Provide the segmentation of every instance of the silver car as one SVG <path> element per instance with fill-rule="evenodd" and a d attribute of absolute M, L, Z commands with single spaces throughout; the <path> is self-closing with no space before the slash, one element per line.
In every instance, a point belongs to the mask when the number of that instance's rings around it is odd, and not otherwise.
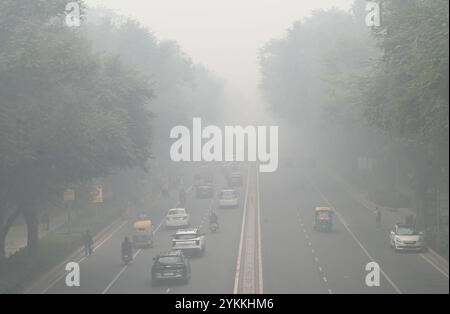
<path fill-rule="evenodd" d="M 417 232 L 414 226 L 410 225 L 402 224 L 396 224 L 393 229 L 390 233 L 390 246 L 397 251 L 404 250 L 413 250 L 420 251 L 424 249 L 424 234 L 421 232 Z"/>

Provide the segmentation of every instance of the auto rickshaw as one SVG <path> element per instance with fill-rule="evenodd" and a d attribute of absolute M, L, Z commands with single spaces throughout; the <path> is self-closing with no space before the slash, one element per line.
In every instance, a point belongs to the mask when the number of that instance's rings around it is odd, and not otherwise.
<path fill-rule="evenodd" d="M 134 233 L 132 237 L 133 246 L 136 248 L 149 248 L 153 247 L 153 225 L 151 220 L 142 220 L 135 222 L 133 226 L 134 228 Z"/>
<path fill-rule="evenodd" d="M 333 209 L 329 207 L 316 207 L 315 210 L 315 218 L 314 229 L 318 231 L 327 232 L 331 232 L 332 230 L 332 225 Z"/>

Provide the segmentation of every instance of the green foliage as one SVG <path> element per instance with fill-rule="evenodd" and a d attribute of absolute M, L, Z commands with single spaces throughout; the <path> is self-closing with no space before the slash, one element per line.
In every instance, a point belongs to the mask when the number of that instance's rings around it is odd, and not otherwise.
<path fill-rule="evenodd" d="M 35 211 L 39 205 L 45 205 L 51 194 L 64 188 L 68 184 L 105 176 L 116 170 L 140 166 L 144 167 L 150 155 L 151 123 L 148 102 L 152 96 L 148 82 L 137 73 L 124 65 L 118 58 L 94 55 L 87 41 L 79 31 L 65 27 L 63 14 L 66 1 L 39 1 L 18 0 L 14 1 L 1 1 L 0 7 L 0 97 L 0 210 L 4 210 L 2 204 L 26 204 L 26 210 Z"/>
<path fill-rule="evenodd" d="M 364 91 L 365 95 L 366 114 L 377 127 L 407 141 L 421 145 L 442 145 L 448 141 L 448 113 L 449 55 L 448 40 L 449 2 L 444 0 L 430 1 L 407 1 L 384 1 L 382 27 L 374 31 L 384 55 L 369 78 L 369 83 Z"/>

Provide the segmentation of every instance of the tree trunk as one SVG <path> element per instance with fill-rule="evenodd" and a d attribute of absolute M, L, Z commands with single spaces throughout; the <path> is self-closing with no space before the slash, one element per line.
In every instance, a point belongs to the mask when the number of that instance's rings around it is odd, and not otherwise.
<path fill-rule="evenodd" d="M 35 257 L 38 253 L 39 231 L 39 224 L 37 212 L 35 208 L 31 205 L 27 205 L 26 208 L 22 208 L 22 212 L 24 216 L 27 226 L 27 248 L 28 252 L 31 257 Z"/>
<path fill-rule="evenodd" d="M 6 232 L 4 227 L 5 223 L 5 214 L 2 207 L 1 209 L 0 207 L 0 276 L 3 274 L 4 264 L 6 256 L 5 248 Z"/>
<path fill-rule="evenodd" d="M 15 210 L 7 219 L 5 219 L 6 215 L 5 216 L 6 209 L 3 209 L 0 213 L 0 274 L 1 272 L 4 264 L 6 260 L 6 238 L 9 230 L 17 217 L 19 216 L 20 212 L 19 210 Z"/>

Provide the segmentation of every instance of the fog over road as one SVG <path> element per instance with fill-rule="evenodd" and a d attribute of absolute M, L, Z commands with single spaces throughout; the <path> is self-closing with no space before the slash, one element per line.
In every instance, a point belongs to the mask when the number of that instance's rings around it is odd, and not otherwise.
<path fill-rule="evenodd" d="M 321 169 L 291 166 L 281 166 L 278 172 L 257 175 L 256 171 L 248 171 L 251 181 L 259 180 L 259 202 L 261 237 L 262 293 L 375 293 L 449 293 L 448 273 L 420 254 L 396 253 L 389 247 L 387 235 L 389 226 L 385 225 L 382 230 L 376 229 L 372 212 L 359 203 L 338 183 L 326 177 L 326 172 Z M 165 229 L 163 223 L 166 211 L 177 203 L 176 192 L 168 199 L 159 198 L 147 207 L 156 227 L 154 248 L 135 251 L 135 258 L 132 264 L 123 267 L 120 260 L 120 244 L 123 238 L 131 233 L 132 221 L 116 223 L 103 237 L 93 255 L 81 261 L 81 276 L 80 287 L 66 287 L 64 277 L 56 278 L 57 273 L 38 282 L 27 293 L 145 293 L 207 294 L 212 293 L 234 293 L 237 261 L 239 253 L 243 211 L 246 197 L 246 184 L 249 179 L 244 175 L 245 181 L 239 192 L 240 205 L 238 209 L 217 209 L 220 220 L 220 230 L 214 235 L 207 230 L 209 209 L 216 207 L 216 199 L 196 200 L 193 188 L 189 189 L 187 207 L 191 215 L 191 225 L 201 227 L 206 233 L 207 250 L 203 257 L 191 257 L 192 279 L 188 284 L 170 283 L 155 287 L 151 286 L 150 271 L 154 256 L 171 248 L 171 236 L 175 231 Z M 336 209 L 338 217 L 331 233 L 319 233 L 313 230 L 313 207 L 330 205 Z M 368 287 L 365 282 L 367 262 L 376 261 L 382 269 L 380 287 Z M 226 185 L 219 168 L 215 168 L 216 190 Z M 189 185 L 193 183 L 191 173 L 186 180 Z M 257 224 L 257 220 L 246 220 L 246 224 Z M 248 169 L 244 166 L 241 170 L 245 175 Z M 259 227 L 247 225 L 246 229 Z"/>

